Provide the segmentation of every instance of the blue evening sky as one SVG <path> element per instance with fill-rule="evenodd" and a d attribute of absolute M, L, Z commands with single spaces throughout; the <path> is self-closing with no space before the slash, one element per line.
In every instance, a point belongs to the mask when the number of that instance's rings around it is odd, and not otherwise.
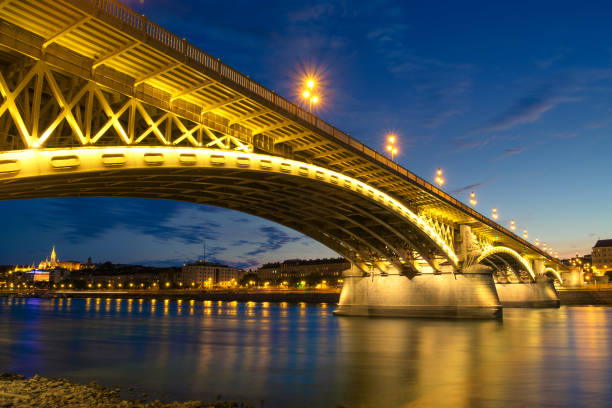
<path fill-rule="evenodd" d="M 477 192 L 478 210 L 489 216 L 492 207 L 497 207 L 502 225 L 515 218 L 518 231 L 528 228 L 530 239 L 539 238 L 564 256 L 587 253 L 598 238 L 612 238 L 612 24 L 612 8 L 608 3 L 568 2 L 518 2 L 356 1 L 334 2 L 193 1 L 131 0 L 130 6 L 257 81 L 294 101 L 299 101 L 298 79 L 304 71 L 314 70 L 322 77 L 322 103 L 316 114 L 375 149 L 384 151 L 385 134 L 394 130 L 400 137 L 399 163 L 429 181 L 438 167 L 444 168 L 447 183 L 444 189 L 466 203 L 471 190 Z M 0 211 L 5 214 L 0 264 L 38 261 L 56 244 L 60 258 L 68 259 L 156 264 L 178 264 L 195 259 L 202 253 L 202 240 L 206 238 L 209 258 L 246 267 L 284 258 L 333 256 L 331 251 L 298 233 L 274 223 L 224 209 L 166 201 L 103 198 L 97 199 L 58 199 L 0 202 Z"/>

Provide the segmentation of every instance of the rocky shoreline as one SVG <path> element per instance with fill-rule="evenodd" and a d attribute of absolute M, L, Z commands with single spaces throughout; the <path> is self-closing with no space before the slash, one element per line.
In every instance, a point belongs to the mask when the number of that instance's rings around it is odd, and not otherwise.
<path fill-rule="evenodd" d="M 0 374 L 0 408 L 18 407 L 23 408 L 82 408 L 86 407 L 105 408 L 242 408 L 254 408 L 253 406 L 239 402 L 222 401 L 208 402 L 196 401 L 174 402 L 165 402 L 157 400 L 151 401 L 146 400 L 146 395 L 140 394 L 138 399 L 121 399 L 122 391 L 118 388 L 112 390 L 93 382 L 86 385 L 74 383 L 64 379 L 47 378 L 36 375 L 30 378 L 17 374 L 6 374 Z"/>

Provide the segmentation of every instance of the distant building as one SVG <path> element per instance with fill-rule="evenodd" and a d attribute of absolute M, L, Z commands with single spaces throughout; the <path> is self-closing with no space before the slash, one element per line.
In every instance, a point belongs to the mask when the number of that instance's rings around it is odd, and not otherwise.
<path fill-rule="evenodd" d="M 272 263 L 264 264 L 257 272 L 260 281 L 267 281 L 273 284 L 278 284 L 284 281 L 301 280 L 311 275 L 315 275 L 324 278 L 336 278 L 341 277 L 343 271 L 350 268 L 350 263 L 343 258 L 331 258 L 329 259 L 301 260 L 299 259 L 287 260 L 281 263 Z"/>
<path fill-rule="evenodd" d="M 59 261 L 54 246 L 53 247 L 50 256 L 39 263 L 37 268 L 35 264 L 22 266 L 17 265 L 7 272 L 6 280 L 1 281 L 3 286 L 10 286 L 10 284 L 26 284 L 42 282 L 60 282 L 68 277 L 71 272 L 83 269 L 86 265 L 80 262 L 72 261 Z"/>
<path fill-rule="evenodd" d="M 176 283 L 185 287 L 206 287 L 215 285 L 220 286 L 236 286 L 245 273 L 243 270 L 225 265 L 212 262 L 205 262 L 201 261 L 192 264 L 184 265 L 181 270 L 181 273 L 177 275 L 177 279 Z"/>
<path fill-rule="evenodd" d="M 40 270 L 47 270 L 57 268 L 61 268 L 65 269 L 69 271 L 79 270 L 83 268 L 84 264 L 80 262 L 72 261 L 66 261 L 60 262 L 57 256 L 54 245 L 52 251 L 50 257 L 45 260 L 40 262 L 38 268 Z"/>
<path fill-rule="evenodd" d="M 592 250 L 592 262 L 593 272 L 597 275 L 612 274 L 612 239 L 607 239 L 603 240 L 598 240 Z"/>

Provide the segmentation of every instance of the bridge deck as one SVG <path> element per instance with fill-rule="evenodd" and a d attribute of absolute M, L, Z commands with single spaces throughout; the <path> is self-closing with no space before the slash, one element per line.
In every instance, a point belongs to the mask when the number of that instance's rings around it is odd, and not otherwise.
<path fill-rule="evenodd" d="M 204 123 L 215 131 L 233 135 L 252 144 L 259 150 L 315 164 L 354 177 L 395 197 L 417 212 L 427 214 L 451 225 L 470 224 L 474 232 L 499 245 L 507 246 L 528 256 L 543 257 L 560 267 L 560 263 L 540 249 L 346 134 L 209 55 L 115 0 L 0 0 L 0 45 L 36 59 L 43 59 L 56 68 L 87 79 L 93 79 L 99 84 L 199 123 Z"/>

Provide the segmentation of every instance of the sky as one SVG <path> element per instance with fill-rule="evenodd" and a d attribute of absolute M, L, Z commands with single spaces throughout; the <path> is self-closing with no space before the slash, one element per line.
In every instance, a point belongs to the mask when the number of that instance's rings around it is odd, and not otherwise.
<path fill-rule="evenodd" d="M 267 87 L 298 103 L 302 73 L 314 71 L 319 78 L 321 102 L 315 114 L 376 150 L 384 151 L 387 133 L 398 134 L 399 153 L 396 162 L 431 182 L 438 167 L 444 169 L 446 191 L 467 204 L 471 190 L 476 193 L 478 211 L 490 216 L 492 207 L 498 208 L 500 225 L 515 219 L 518 232 L 527 229 L 531 241 L 537 237 L 564 257 L 589 253 L 597 239 L 612 238 L 612 29 L 612 6 L 603 2 L 487 2 L 388 1 L 384 0 L 327 2 L 261 1 L 196 1 L 130 0 L 126 4 Z M 105 261 L 159 265 L 178 265 L 201 258 L 205 239 L 208 259 L 248 268 L 274 260 L 336 256 L 332 251 L 304 236 L 280 225 L 225 209 L 171 201 L 106 198 L 0 201 L 3 219 L 0 264 L 30 263 L 45 258 L 54 244 L 61 259 Z"/>

